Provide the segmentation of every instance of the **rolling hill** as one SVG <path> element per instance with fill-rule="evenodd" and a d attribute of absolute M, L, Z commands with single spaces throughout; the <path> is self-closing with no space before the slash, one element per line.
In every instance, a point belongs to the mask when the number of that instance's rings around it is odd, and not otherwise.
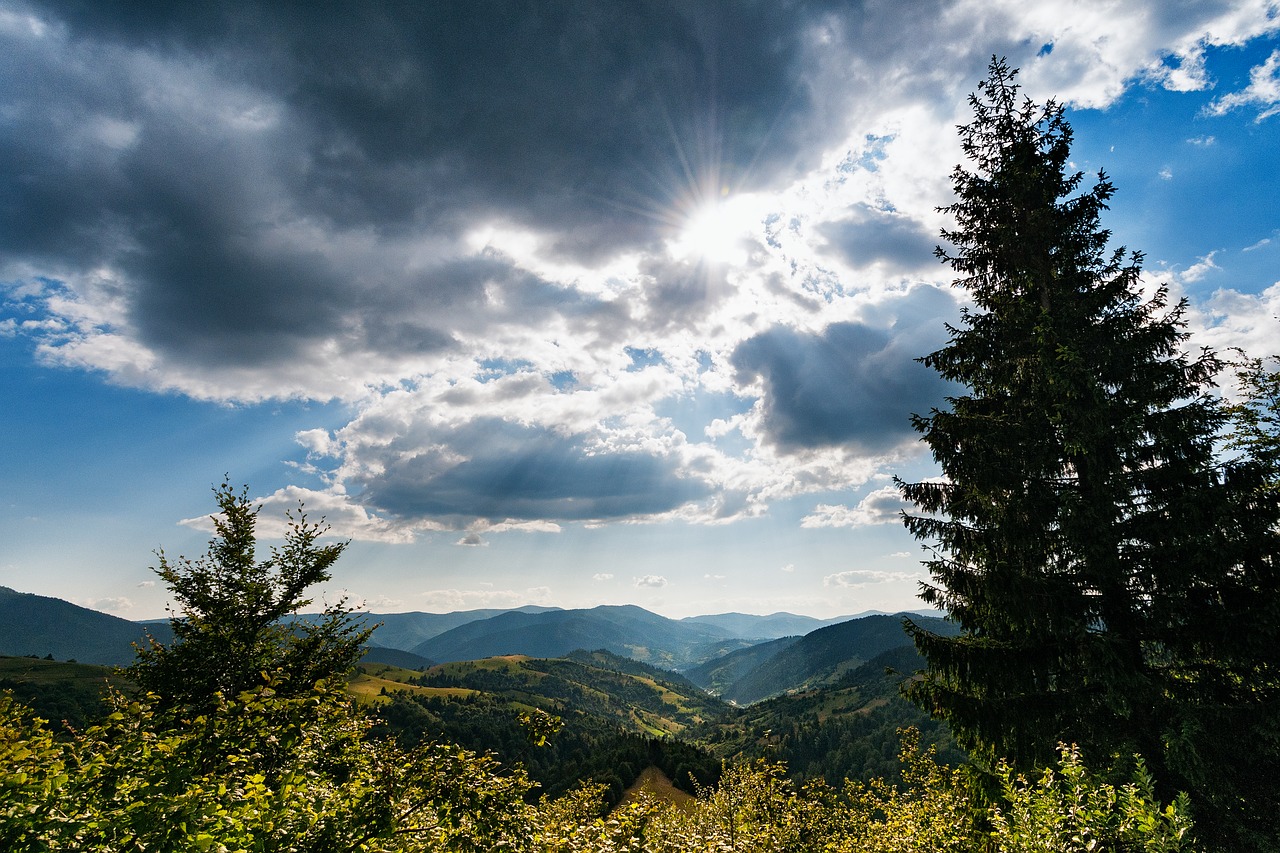
<path fill-rule="evenodd" d="M 476 621 L 488 619 L 509 612 L 540 613 L 560 609 L 533 605 L 511 609 L 479 609 L 441 613 L 430 613 L 417 611 L 398 613 L 376 613 L 356 611 L 352 614 L 353 621 L 362 627 L 375 627 L 372 646 L 410 651 L 416 646 L 451 629 Z M 297 617 L 303 621 L 316 621 L 323 617 L 317 614 L 301 614 Z"/>
<path fill-rule="evenodd" d="M 461 661 L 515 654 L 541 658 L 557 658 L 579 649 L 605 649 L 615 654 L 668 669 L 678 669 L 700 663 L 725 651 L 749 645 L 749 641 L 734 638 L 730 632 L 716 626 L 668 619 L 633 605 L 615 606 L 603 605 L 592 609 L 562 610 L 539 613 L 507 612 L 489 619 L 471 622 L 446 632 L 414 647 L 415 654 L 442 662 Z"/>
<path fill-rule="evenodd" d="M 801 636 L 788 636 L 732 651 L 687 670 L 683 674 L 692 682 L 713 695 L 723 697 L 735 684 L 748 676 L 786 648 L 800 641 Z"/>
<path fill-rule="evenodd" d="M 695 683 L 717 693 L 727 701 L 745 705 L 788 692 L 834 683 L 845 673 L 887 651 L 913 645 L 903 629 L 902 616 L 872 615 L 843 622 L 816 630 L 792 642 L 776 641 L 736 652 L 692 670 L 687 674 Z M 913 619 L 919 624 L 938 633 L 953 635 L 959 632 L 955 625 L 940 618 L 915 615 Z"/>
<path fill-rule="evenodd" d="M 929 718 L 924 712 L 901 697 L 900 686 L 909 674 L 924 664 L 911 644 L 894 647 L 848 670 L 828 685 L 781 695 L 740 708 L 734 708 L 720 718 L 689 730 L 685 735 L 727 761 L 761 758 L 786 762 L 790 775 L 798 781 L 823 779 L 838 788 L 845 778 L 866 781 L 878 777 L 896 781 L 901 777 L 897 758 L 901 728 L 914 727 L 921 732 L 921 743 L 938 747 L 940 759 L 951 764 L 965 763 L 966 756 L 956 748 L 944 724 Z"/>
<path fill-rule="evenodd" d="M 600 650 L 593 652 L 578 651 L 566 657 L 541 659 L 518 655 L 445 663 L 431 668 L 414 681 L 422 687 L 462 688 L 537 707 L 562 717 L 587 716 L 607 720 L 628 732 L 657 737 L 675 735 L 691 725 L 702 723 L 724 712 L 723 703 L 709 696 L 692 683 L 675 674 Z"/>
<path fill-rule="evenodd" d="M 82 729 L 106 710 L 104 699 L 108 686 L 127 691 L 134 687 L 118 675 L 113 667 L 91 664 L 63 662 L 27 657 L 0 656 L 0 692 L 7 691 L 18 701 L 31 708 L 37 716 L 48 721 L 56 731 L 65 724 L 77 729 Z"/>
<path fill-rule="evenodd" d="M 404 650 L 373 645 L 366 645 L 364 654 L 360 660 L 365 663 L 391 665 L 408 670 L 423 670 L 431 666 L 434 662 Z"/>

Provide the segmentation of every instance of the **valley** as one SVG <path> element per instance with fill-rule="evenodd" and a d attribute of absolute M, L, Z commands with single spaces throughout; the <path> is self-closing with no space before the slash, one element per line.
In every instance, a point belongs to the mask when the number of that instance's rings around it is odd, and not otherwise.
<path fill-rule="evenodd" d="M 963 761 L 942 728 L 898 695 L 898 687 L 921 663 L 902 628 L 903 615 L 871 614 L 837 620 L 818 620 L 791 614 L 724 614 L 673 620 L 634 606 L 581 609 L 528 608 L 448 613 L 355 614 L 363 626 L 377 626 L 346 691 L 379 720 L 375 731 L 409 746 L 439 740 L 493 755 L 506 766 L 523 766 L 542 794 L 560 794 L 587 780 L 605 785 L 607 801 L 617 802 L 643 772 L 661 773 L 686 794 L 716 781 L 724 765 L 761 757 L 785 762 L 798 782 L 821 778 L 831 783 L 896 776 L 900 727 L 913 726 L 950 761 Z M 9 616 L 0 646 L 0 683 L 45 718 L 81 728 L 101 710 L 100 694 L 108 683 L 127 692 L 132 688 L 111 667 L 128 662 L 125 650 L 148 635 L 169 637 L 167 623 L 137 624 L 61 601 L 0 590 L 0 617 Z M 917 623 L 944 634 L 955 629 L 937 616 L 909 614 Z M 36 652 L 47 648 L 78 653 L 81 663 L 46 660 Z M 53 625 L 76 624 L 75 645 Z"/>

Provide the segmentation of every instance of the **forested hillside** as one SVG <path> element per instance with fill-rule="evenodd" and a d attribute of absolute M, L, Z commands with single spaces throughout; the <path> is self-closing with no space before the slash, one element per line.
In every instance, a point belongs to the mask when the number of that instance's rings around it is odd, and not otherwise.
<path fill-rule="evenodd" d="M 44 657 L 51 654 L 56 660 L 108 665 L 125 665 L 133 660 L 135 644 L 145 644 L 149 634 L 165 641 L 171 636 L 168 623 L 160 623 L 146 626 L 70 603 L 60 599 L 18 592 L 6 587 L 0 587 L 0 655 Z"/>

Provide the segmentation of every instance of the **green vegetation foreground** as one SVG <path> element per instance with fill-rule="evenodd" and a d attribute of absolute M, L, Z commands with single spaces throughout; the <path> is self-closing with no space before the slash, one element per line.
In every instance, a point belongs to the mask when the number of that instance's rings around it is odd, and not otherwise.
<path fill-rule="evenodd" d="M 904 785 L 792 786 L 781 765 L 758 762 L 726 770 L 718 786 L 682 808 L 643 798 L 612 813 L 605 812 L 602 786 L 586 786 L 558 798 L 532 801 L 533 786 L 523 771 L 444 742 L 407 749 L 369 734 L 375 723 L 343 689 L 344 677 L 364 632 L 348 630 L 348 616 L 336 608 L 314 632 L 281 630 L 277 619 L 298 612 L 307 585 L 324 582 L 340 548 L 314 546 L 319 528 L 297 517 L 284 547 L 260 563 L 254 557 L 256 510 L 226 485 L 217 490 L 217 533 L 204 560 L 164 562 L 160 571 L 183 609 L 175 619 L 176 649 L 187 643 L 221 651 L 194 661 L 182 679 L 170 664 L 179 653 L 158 643 L 142 653 L 128 674 L 150 690 L 132 698 L 116 692 L 103 722 L 63 739 L 9 695 L 0 695 L 0 848 L 9 851 L 687 851 L 1005 851 L 1122 849 L 1152 851 L 1190 851 L 1190 825 L 1184 800 L 1162 808 L 1140 763 L 1129 784 L 1117 788 L 1089 777 L 1075 751 L 1063 751 L 1059 768 L 1030 782 L 1003 770 L 1001 805 L 986 807 L 961 772 L 944 768 L 908 734 L 904 738 Z M 555 727 L 544 714 L 529 720 L 530 741 L 536 747 Z"/>

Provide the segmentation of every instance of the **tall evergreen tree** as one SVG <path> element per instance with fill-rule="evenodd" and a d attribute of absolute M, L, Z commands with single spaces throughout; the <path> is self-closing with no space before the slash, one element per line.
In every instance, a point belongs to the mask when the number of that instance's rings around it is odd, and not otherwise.
<path fill-rule="evenodd" d="M 157 572 L 177 600 L 178 607 L 171 620 L 175 641 L 168 646 L 153 640 L 149 648 L 139 649 L 136 661 L 126 671 L 131 679 L 158 696 L 163 707 L 201 712 L 217 704 L 217 693 L 230 700 L 244 691 L 270 686 L 277 696 L 307 696 L 318 682 L 345 675 L 358 660 L 372 629 L 360 629 L 343 602 L 327 607 L 317 620 L 297 620 L 298 612 L 312 603 L 305 590 L 331 579 L 330 569 L 345 548 L 345 543 L 317 544 L 324 525 L 308 523 L 304 514 L 292 515 L 283 548 L 273 548 L 268 560 L 256 560 L 256 522 L 259 509 L 250 503 L 245 489 L 238 493 L 226 481 L 214 491 L 220 514 L 212 516 L 216 534 L 203 558 L 170 560 L 162 551 Z"/>
<path fill-rule="evenodd" d="M 957 224 L 938 253 L 973 300 L 946 346 L 922 360 L 961 388 L 947 408 L 913 418 L 944 474 L 943 481 L 899 485 L 922 512 L 905 518 L 910 532 L 935 546 L 921 598 L 950 612 L 964 633 L 948 639 L 909 624 L 928 669 L 908 690 L 915 702 L 948 721 L 960 743 L 982 760 L 1008 759 L 1019 767 L 1050 764 L 1058 741 L 1081 744 L 1096 759 L 1141 752 L 1162 780 L 1200 794 L 1207 833 L 1222 840 L 1254 785 L 1212 766 L 1232 753 L 1231 742 L 1211 727 L 1247 705 L 1247 718 L 1261 707 L 1241 684 L 1252 653 L 1232 637 L 1242 592 L 1258 589 L 1256 569 L 1269 563 L 1265 533 L 1275 525 L 1274 507 L 1260 505 L 1255 474 L 1221 465 L 1216 444 L 1228 413 L 1209 390 L 1221 365 L 1215 354 L 1185 355 L 1184 303 L 1170 305 L 1164 288 L 1142 296 L 1139 254 L 1111 248 L 1100 218 L 1115 190 L 1103 172 L 1085 189 L 1082 174 L 1069 169 L 1072 129 L 1053 100 L 1041 106 L 1019 96 L 1015 70 L 995 59 L 971 101 L 973 121 L 959 129 L 970 167 L 953 171 L 954 203 L 945 208 Z"/>

